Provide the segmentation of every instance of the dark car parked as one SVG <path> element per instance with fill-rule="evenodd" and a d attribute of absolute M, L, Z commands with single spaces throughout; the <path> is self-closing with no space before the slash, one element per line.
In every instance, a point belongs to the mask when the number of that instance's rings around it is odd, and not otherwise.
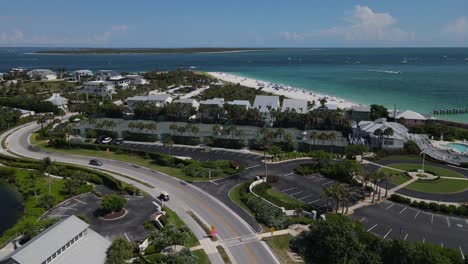
<path fill-rule="evenodd" d="M 114 139 L 111 143 L 115 145 L 119 145 L 124 143 L 124 142 L 123 138 L 116 138 L 118 139 Z"/>

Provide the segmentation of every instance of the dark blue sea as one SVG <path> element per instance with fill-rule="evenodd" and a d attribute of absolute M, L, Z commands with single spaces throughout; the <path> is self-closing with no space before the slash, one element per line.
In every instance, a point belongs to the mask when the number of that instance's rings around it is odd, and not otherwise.
<path fill-rule="evenodd" d="M 222 71 L 284 84 L 346 99 L 358 103 L 366 104 L 377 103 L 393 109 L 394 105 L 399 109 L 409 109 L 429 114 L 434 109 L 468 108 L 468 48 L 381 48 L 283 49 L 273 51 L 203 54 L 126 54 L 114 55 L 48 55 L 30 54 L 44 48 L 0 48 L 0 72 L 8 70 L 13 67 L 40 68 L 50 68 L 55 69 L 63 67 L 67 70 L 88 69 L 94 70 L 105 69 L 112 69 L 120 71 L 132 71 L 168 70 L 180 67 L 193 67 L 201 71 Z M 468 122 L 468 114 L 441 117 L 460 121 Z"/>

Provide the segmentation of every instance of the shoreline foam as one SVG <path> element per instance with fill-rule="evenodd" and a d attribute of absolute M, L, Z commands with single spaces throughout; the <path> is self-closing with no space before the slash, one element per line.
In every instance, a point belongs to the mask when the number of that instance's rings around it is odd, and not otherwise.
<path fill-rule="evenodd" d="M 327 104 L 335 105 L 341 109 L 348 108 L 359 105 L 361 105 L 341 98 L 324 94 L 321 94 L 314 91 L 293 87 L 287 85 L 264 81 L 224 72 L 206 72 L 216 78 L 226 82 L 234 83 L 234 84 L 238 83 L 243 86 L 258 89 L 256 88 L 263 87 L 263 91 L 269 92 L 278 95 L 283 95 L 289 98 L 296 99 L 306 99 L 309 101 L 315 101 L 316 105 L 319 105 L 319 100 L 325 97 L 327 100 Z"/>

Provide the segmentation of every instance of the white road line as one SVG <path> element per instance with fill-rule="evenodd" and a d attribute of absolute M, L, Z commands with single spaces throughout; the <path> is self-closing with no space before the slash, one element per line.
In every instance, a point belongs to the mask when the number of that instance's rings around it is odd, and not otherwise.
<path fill-rule="evenodd" d="M 465 260 L 465 257 L 463 252 L 460 246 L 459 245 L 459 249 L 463 260 Z"/>
<path fill-rule="evenodd" d="M 65 208 L 66 209 L 73 210 L 77 211 L 77 209 L 69 207 L 61 206 L 59 207 L 61 208 Z"/>
<path fill-rule="evenodd" d="M 419 209 L 417 213 L 414 217 L 414 219 L 416 219 L 418 215 L 419 215 L 421 211 Z"/>
<path fill-rule="evenodd" d="M 309 194 L 311 195 L 308 195 L 298 199 L 298 200 L 302 201 L 302 200 L 307 198 L 313 195 L 314 194 Z"/>
<path fill-rule="evenodd" d="M 425 239 L 426 240 L 424 236 L 422 242 L 425 243 Z"/>
<path fill-rule="evenodd" d="M 446 217 L 446 219 L 448 227 L 451 227 L 451 225 L 450 221 L 448 217 Z"/>
<path fill-rule="evenodd" d="M 385 235 L 383 238 L 385 239 L 391 232 L 392 230 L 391 228 Z"/>
<path fill-rule="evenodd" d="M 401 214 L 408 208 L 406 207 L 402 209 L 399 214 Z"/>
<path fill-rule="evenodd" d="M 363 216 L 360 220 L 360 222 L 362 222 L 367 218 L 364 217 Z"/>
<path fill-rule="evenodd" d="M 130 242 L 131 242 L 129 238 L 125 232 L 124 234 L 127 239 L 129 243 Z"/>
<path fill-rule="evenodd" d="M 282 184 L 281 184 L 277 186 L 272 188 L 273 189 L 277 189 L 283 186 Z"/>
<path fill-rule="evenodd" d="M 394 206 L 396 204 L 394 203 L 393 203 L 384 210 L 387 210 Z"/>
<path fill-rule="evenodd" d="M 87 203 L 84 202 L 77 199 L 73 199 L 78 202 L 86 205 Z"/>
<path fill-rule="evenodd" d="M 288 195 L 291 196 L 302 193 L 304 191 L 301 191 L 291 194 Z"/>
<path fill-rule="evenodd" d="M 404 240 L 405 242 L 407 238 L 409 233 L 407 233 L 404 238 Z"/>
<path fill-rule="evenodd" d="M 255 165 L 251 166 L 246 168 L 247 169 L 249 169 L 260 166 L 261 165 Z"/>
<path fill-rule="evenodd" d="M 220 185 L 219 184 L 213 181 L 209 181 L 212 183 L 216 185 Z"/>
<path fill-rule="evenodd" d="M 289 188 L 284 190 L 280 190 L 281 192 L 285 192 L 290 190 L 297 189 L 297 187 L 291 187 L 293 188 Z"/>
<path fill-rule="evenodd" d="M 432 215 L 431 220 L 431 224 L 433 224 L 434 214 L 430 214 Z"/>
<path fill-rule="evenodd" d="M 369 232 L 377 226 L 379 224 L 375 224 L 375 225 L 368 229 L 367 232 Z"/>
<path fill-rule="evenodd" d="M 442 242 L 441 243 L 441 247 L 444 248 L 444 246 Z"/>
<path fill-rule="evenodd" d="M 317 177 L 315 176 L 307 176 L 306 178 L 308 179 L 315 178 Z"/>
<path fill-rule="evenodd" d="M 334 182 L 335 181 L 331 181 L 327 182 L 323 184 L 322 185 L 322 186 L 327 185 Z"/>
<path fill-rule="evenodd" d="M 295 174 L 293 173 L 289 173 L 284 175 L 282 176 L 287 176 Z"/>
<path fill-rule="evenodd" d="M 318 199 L 310 202 L 307 204 L 310 204 L 318 201 L 322 199 L 320 198 Z"/>
<path fill-rule="evenodd" d="M 314 181 L 312 182 L 317 182 L 323 180 L 325 180 L 325 178 L 318 178 L 320 179 Z"/>

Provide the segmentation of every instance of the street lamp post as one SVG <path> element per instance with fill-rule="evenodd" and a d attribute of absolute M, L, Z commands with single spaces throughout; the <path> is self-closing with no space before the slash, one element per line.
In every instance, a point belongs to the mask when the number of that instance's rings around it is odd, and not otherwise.
<path fill-rule="evenodd" d="M 424 173 L 425 158 L 425 154 L 427 154 L 423 151 L 420 153 L 423 154 L 422 167 L 422 173 Z"/>

